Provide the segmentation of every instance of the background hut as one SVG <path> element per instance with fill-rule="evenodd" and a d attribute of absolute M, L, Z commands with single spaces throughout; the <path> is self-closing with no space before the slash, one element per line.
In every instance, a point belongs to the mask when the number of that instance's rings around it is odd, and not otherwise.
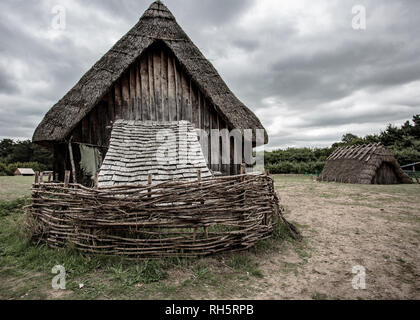
<path fill-rule="evenodd" d="M 318 179 L 320 181 L 338 182 L 360 184 L 387 184 L 410 183 L 412 182 L 408 176 L 400 167 L 392 152 L 382 145 L 378 144 L 370 144 L 361 146 L 345 147 L 338 148 L 328 159 L 327 163 Z"/>
<path fill-rule="evenodd" d="M 14 175 L 17 176 L 34 176 L 35 174 L 34 170 L 31 168 L 19 168 L 15 170 Z"/>
<path fill-rule="evenodd" d="M 197 128 L 202 129 L 209 133 L 211 129 L 254 129 L 253 146 L 257 146 L 255 129 L 264 129 L 254 113 L 235 97 L 210 62 L 206 59 L 181 28 L 165 5 L 156 0 L 146 11 L 135 26 L 104 55 L 81 79 L 46 115 L 34 133 L 33 142 L 54 148 L 54 171 L 59 174 L 59 179 L 63 180 L 65 170 L 71 170 L 74 162 L 77 180 L 84 178 L 80 166 L 81 155 L 78 144 L 99 148 L 102 159 L 106 156 L 110 141 L 112 125 L 116 119 L 144 121 L 189 121 Z M 240 168 L 233 164 L 235 150 L 244 153 L 243 143 L 237 146 L 230 137 L 226 137 L 229 141 L 230 155 L 229 161 L 223 162 L 218 152 L 222 147 L 212 153 L 207 151 L 213 143 L 222 145 L 221 138 L 202 145 L 207 164 L 214 171 L 220 171 L 226 175 L 239 173 Z M 265 134 L 262 144 L 269 142 L 267 134 L 264 130 Z M 248 151 L 250 157 L 252 150 Z"/>

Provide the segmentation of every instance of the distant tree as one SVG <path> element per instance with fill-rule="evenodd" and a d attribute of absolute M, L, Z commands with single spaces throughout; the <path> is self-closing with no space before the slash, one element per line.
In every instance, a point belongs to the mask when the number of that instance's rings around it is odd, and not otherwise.
<path fill-rule="evenodd" d="M 13 153 L 14 141 L 11 139 L 4 139 L 0 141 L 0 162 L 7 162 L 6 159 L 9 155 Z"/>

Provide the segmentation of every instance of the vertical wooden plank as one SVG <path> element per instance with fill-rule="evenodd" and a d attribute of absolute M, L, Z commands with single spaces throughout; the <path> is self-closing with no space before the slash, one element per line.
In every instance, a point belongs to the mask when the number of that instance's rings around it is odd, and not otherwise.
<path fill-rule="evenodd" d="M 129 109 L 129 119 L 131 120 L 135 120 L 136 118 L 136 109 L 135 105 L 136 101 L 136 65 L 135 63 L 130 67 L 129 80 L 129 86 L 130 84 L 129 91 L 130 96 Z"/>
<path fill-rule="evenodd" d="M 189 88 L 189 94 L 187 106 L 187 118 L 192 124 L 194 120 L 194 118 L 193 120 L 192 99 L 192 95 L 193 95 L 192 91 L 193 91 L 192 85 L 192 80 L 189 76 L 188 82 Z"/>
<path fill-rule="evenodd" d="M 205 98 L 203 94 L 199 91 L 199 95 L 200 117 L 200 128 L 204 130 L 205 130 L 205 115 L 204 117 L 205 111 Z"/>
<path fill-rule="evenodd" d="M 65 145 L 66 144 L 57 144 L 55 145 L 54 146 L 54 173 L 58 176 L 56 180 L 57 181 L 63 181 L 64 179 L 65 164 L 65 160 L 67 149 Z"/>
<path fill-rule="evenodd" d="M 156 120 L 158 121 L 162 121 L 163 117 L 162 110 L 162 94 L 161 85 L 162 87 L 161 80 L 161 55 L 160 50 L 155 49 L 153 53 L 153 59 L 154 81 L 154 88 L 155 98 Z"/>
<path fill-rule="evenodd" d="M 114 92 L 114 90 L 111 90 L 108 94 L 108 124 L 106 125 L 110 125 L 110 122 L 113 122 L 115 119 L 115 113 L 114 115 L 115 109 Z"/>
<path fill-rule="evenodd" d="M 108 119 L 107 123 L 106 128 L 105 146 L 109 146 L 110 139 L 111 135 L 112 127 L 112 123 L 113 123 L 115 119 L 114 110 L 115 112 L 114 105 L 114 90 L 111 90 L 108 94 Z"/>
<path fill-rule="evenodd" d="M 170 121 L 169 113 L 169 109 L 168 88 L 169 87 L 168 80 L 168 61 L 166 52 L 163 49 L 161 52 L 161 78 L 162 106 L 162 120 L 165 121 Z"/>
<path fill-rule="evenodd" d="M 142 120 L 145 121 L 150 120 L 150 112 L 149 114 L 150 109 L 149 102 L 150 104 L 149 91 L 148 66 L 148 62 L 147 55 L 145 55 L 141 58 L 140 63 L 141 84 L 142 98 Z"/>
<path fill-rule="evenodd" d="M 229 132 L 225 129 L 228 129 L 226 123 L 222 122 L 220 124 L 220 129 L 222 133 L 223 131 L 223 136 L 222 141 L 223 145 L 221 145 L 222 151 L 222 164 L 220 169 L 224 175 L 229 175 L 231 174 L 230 169 L 230 151 L 231 151 L 230 147 L 230 143 Z"/>
<path fill-rule="evenodd" d="M 142 104 L 141 95 L 142 97 L 141 90 L 141 83 L 140 66 L 140 62 L 138 62 L 135 67 L 136 73 L 136 80 L 135 101 L 135 120 L 142 120 Z"/>
<path fill-rule="evenodd" d="M 175 81 L 174 62 L 170 55 L 168 55 L 168 98 L 169 120 L 172 121 L 176 121 L 177 119 L 177 109 L 176 94 Z"/>
<path fill-rule="evenodd" d="M 126 120 L 130 120 L 130 88 L 129 73 L 128 73 L 123 76 L 122 81 L 122 118 Z"/>
<path fill-rule="evenodd" d="M 188 116 L 189 96 L 189 86 L 188 81 L 184 73 L 182 71 L 181 76 L 182 96 L 182 120 L 186 120 L 190 121 L 189 117 Z"/>
<path fill-rule="evenodd" d="M 220 147 L 220 142 L 221 140 L 217 135 L 217 141 L 213 141 L 212 148 L 212 165 L 211 167 L 213 171 L 221 171 L 220 167 L 222 158 L 222 151 Z M 219 129 L 219 125 L 217 120 L 217 116 L 214 112 L 210 111 L 210 126 L 213 134 L 214 134 L 216 134 L 218 129 Z M 216 136 L 214 135 L 213 138 L 216 138 Z"/>
<path fill-rule="evenodd" d="M 90 132 L 90 141 L 89 141 L 86 143 L 92 144 L 96 144 L 97 138 L 97 128 L 98 126 L 96 114 L 96 109 L 93 109 L 89 114 Z"/>
<path fill-rule="evenodd" d="M 177 115 L 177 121 L 183 120 L 182 119 L 182 88 L 180 74 L 179 70 L 178 65 L 176 62 L 176 60 L 174 57 L 174 62 L 175 82 L 176 93 Z"/>
<path fill-rule="evenodd" d="M 81 142 L 89 142 L 90 140 L 90 130 L 89 121 L 89 117 L 88 115 L 84 117 L 81 123 L 82 131 Z"/>
<path fill-rule="evenodd" d="M 237 171 L 238 167 L 236 163 L 235 165 L 235 151 L 236 153 L 235 147 L 236 149 L 235 140 L 233 136 L 231 139 L 230 137 L 230 175 L 237 175 Z"/>
<path fill-rule="evenodd" d="M 203 119 L 204 129 L 208 134 L 208 148 L 207 155 L 208 153 L 207 159 L 207 163 L 209 168 L 211 168 L 211 160 L 212 162 L 211 155 L 211 147 L 212 139 L 210 125 L 210 116 L 208 110 L 207 104 L 207 100 L 205 99 L 203 99 Z"/>
<path fill-rule="evenodd" d="M 115 107 L 115 119 L 122 119 L 122 101 L 121 86 L 120 81 L 117 81 L 114 86 Z"/>
<path fill-rule="evenodd" d="M 105 139 L 106 116 L 107 112 L 106 111 L 106 106 L 104 102 L 102 102 L 97 105 L 96 109 L 97 109 L 96 115 L 98 120 L 98 137 L 97 144 L 101 146 L 103 145 L 104 137 Z"/>
<path fill-rule="evenodd" d="M 195 127 L 196 128 L 200 128 L 200 115 L 199 110 L 198 95 L 198 91 L 195 86 L 196 85 L 192 85 L 191 91 L 191 95 L 192 113 L 192 121 Z"/>
<path fill-rule="evenodd" d="M 149 52 L 147 56 L 148 56 L 148 68 L 149 88 L 149 108 L 150 120 L 156 121 L 156 108 L 154 96 L 154 76 L 153 78 L 154 73 L 153 68 L 154 70 L 153 59 L 153 52 Z"/>

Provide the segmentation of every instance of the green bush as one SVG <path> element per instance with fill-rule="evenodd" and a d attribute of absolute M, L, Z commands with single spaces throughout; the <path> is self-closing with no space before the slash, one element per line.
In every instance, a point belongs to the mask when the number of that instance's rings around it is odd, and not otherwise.
<path fill-rule="evenodd" d="M 325 165 L 325 161 L 300 162 L 281 161 L 273 164 L 266 164 L 266 168 L 270 173 L 275 174 L 319 174 L 323 169 Z"/>

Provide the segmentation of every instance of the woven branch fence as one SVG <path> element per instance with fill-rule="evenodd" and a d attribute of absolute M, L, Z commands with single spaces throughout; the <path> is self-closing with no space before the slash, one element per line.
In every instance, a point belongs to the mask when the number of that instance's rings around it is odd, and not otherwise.
<path fill-rule="evenodd" d="M 168 182 L 156 185 L 129 185 L 104 188 L 87 188 L 78 184 L 43 182 L 35 182 L 32 191 L 32 203 L 28 210 L 34 224 L 34 236 L 37 240 L 55 248 L 70 246 L 85 252 L 112 255 L 122 255 L 138 258 L 182 257 L 194 257 L 210 255 L 226 251 L 235 251 L 247 249 L 253 246 L 259 241 L 270 237 L 279 214 L 278 198 L 275 192 L 273 180 L 266 174 L 250 174 L 215 178 L 190 182 Z"/>

